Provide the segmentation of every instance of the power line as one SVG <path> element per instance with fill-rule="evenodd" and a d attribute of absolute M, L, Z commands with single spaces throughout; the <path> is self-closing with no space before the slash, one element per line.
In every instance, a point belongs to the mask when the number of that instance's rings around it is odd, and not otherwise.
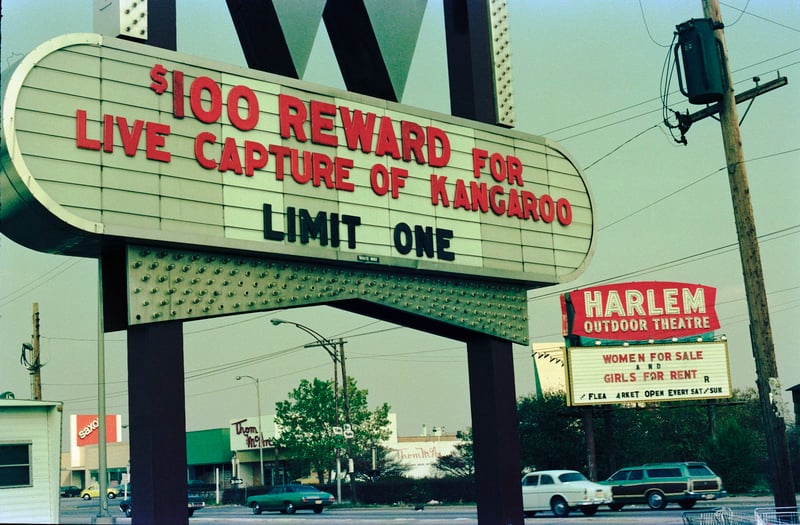
<path fill-rule="evenodd" d="M 598 229 L 600 231 L 615 225 L 634 216 L 695 185 L 707 179 L 720 172 L 729 169 L 726 167 L 722 167 L 690 183 L 685 185 L 662 197 L 645 205 L 638 209 Z M 800 152 L 800 147 L 788 150 L 767 154 L 751 158 L 746 162 L 754 162 L 792 153 Z"/>
<path fill-rule="evenodd" d="M 644 8 L 642 4 L 642 0 L 639 0 L 638 2 L 643 23 L 648 36 L 653 43 L 660 47 L 671 47 L 671 44 L 661 44 L 655 40 L 651 32 L 645 16 Z"/>
<path fill-rule="evenodd" d="M 586 171 L 601 161 L 615 153 L 623 147 L 644 134 L 653 129 L 659 128 L 657 124 L 645 129 L 624 142 L 606 154 L 602 156 L 584 168 L 584 171 Z"/>
<path fill-rule="evenodd" d="M 738 17 L 732 23 L 728 24 L 727 23 L 727 28 L 729 28 L 735 25 L 742 17 L 747 11 L 748 5 L 749 7 L 750 0 L 747 0 L 747 2 L 744 7 L 740 11 L 740 13 Z M 728 7 L 729 7 L 733 9 L 738 9 L 738 8 L 722 3 Z"/>
<path fill-rule="evenodd" d="M 746 12 L 750 0 L 746 4 L 743 10 L 737 7 L 724 2 L 719 2 L 723 5 L 727 7 L 732 9 L 741 11 L 740 15 L 733 23 L 728 26 L 729 27 L 735 24 L 745 14 L 751 17 L 759 19 L 770 23 L 783 28 L 796 32 L 800 32 L 800 29 L 781 23 L 775 20 L 764 17 L 751 12 Z"/>
<path fill-rule="evenodd" d="M 562 131 L 581 126 L 619 114 L 627 112 L 638 107 L 662 100 L 664 94 L 593 117 L 571 124 L 545 132 L 541 135 L 546 136 L 551 136 Z M 643 116 L 660 111 L 660 108 L 651 110 L 617 121 L 573 135 L 556 139 L 559 141 L 563 141 L 619 124 Z M 738 73 L 768 62 L 796 53 L 800 52 L 800 47 L 751 64 L 747 65 L 733 71 L 733 73 Z M 792 62 L 769 70 L 759 74 L 758 76 L 766 76 L 776 72 L 796 66 L 799 62 Z M 739 81 L 734 84 L 738 85 L 745 82 L 751 82 L 750 77 Z M 677 95 L 679 90 L 669 92 L 669 95 Z"/>
<path fill-rule="evenodd" d="M 732 243 L 694 254 L 681 257 L 645 268 L 631 271 L 611 277 L 588 283 L 584 286 L 593 286 L 609 282 L 617 281 L 635 276 L 641 274 L 670 268 L 704 259 L 713 256 L 733 251 L 738 247 L 738 243 Z M 800 233 L 800 225 L 795 225 L 759 236 L 759 241 L 765 243 L 770 241 L 779 239 L 787 235 L 791 235 Z M 528 302 L 558 296 L 563 292 L 559 291 L 553 291 L 544 294 L 531 297 L 528 298 Z"/>
<path fill-rule="evenodd" d="M 73 267 L 82 261 L 79 259 L 71 261 L 64 261 L 32 280 L 0 298 L 0 308 L 4 307 L 13 302 L 19 299 L 23 296 L 39 288 Z"/>

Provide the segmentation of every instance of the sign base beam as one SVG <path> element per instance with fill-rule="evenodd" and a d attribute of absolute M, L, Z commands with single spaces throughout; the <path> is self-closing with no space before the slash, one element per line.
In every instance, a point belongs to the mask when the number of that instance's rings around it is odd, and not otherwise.
<path fill-rule="evenodd" d="M 188 525 L 186 466 L 186 441 L 183 336 L 181 322 L 165 322 L 128 327 L 128 379 L 131 477 L 136 493 L 136 503 L 132 515 L 133 524 L 167 523 Z"/>

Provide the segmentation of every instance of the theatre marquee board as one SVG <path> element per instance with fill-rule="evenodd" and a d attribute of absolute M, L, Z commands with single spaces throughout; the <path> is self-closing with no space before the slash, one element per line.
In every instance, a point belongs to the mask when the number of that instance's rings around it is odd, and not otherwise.
<path fill-rule="evenodd" d="M 572 291 L 561 296 L 563 337 L 575 336 L 592 340 L 647 341 L 676 340 L 709 333 L 721 327 L 715 310 L 716 288 L 704 285 L 678 282 L 645 281 L 600 285 Z"/>
<path fill-rule="evenodd" d="M 584 272 L 593 251 L 594 223 L 591 195 L 579 168 L 559 145 L 547 139 L 476 122 L 94 34 L 74 34 L 55 38 L 37 47 L 16 66 L 3 100 L 0 193 L 0 230 L 25 246 L 45 252 L 97 257 L 106 239 L 144 246 L 189 247 L 220 253 L 404 273 L 413 272 L 458 282 L 463 278 L 528 288 L 569 281 Z"/>
<path fill-rule="evenodd" d="M 726 398 L 732 396 L 727 341 L 709 343 L 649 344 L 622 346 L 567 347 L 566 358 L 566 370 L 568 382 L 568 402 L 571 406 Z"/>

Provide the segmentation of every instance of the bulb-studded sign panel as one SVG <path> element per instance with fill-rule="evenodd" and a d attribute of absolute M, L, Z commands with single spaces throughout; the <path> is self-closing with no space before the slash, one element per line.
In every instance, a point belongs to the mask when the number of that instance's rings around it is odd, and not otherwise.
<path fill-rule="evenodd" d="M 317 261 L 328 263 L 426 271 L 436 275 L 506 281 L 531 286 L 568 281 L 582 272 L 592 252 L 594 225 L 590 194 L 579 170 L 560 146 L 546 139 L 254 71 L 209 62 L 198 58 L 91 34 L 61 36 L 38 47 L 18 65 L 8 86 L 3 108 L 1 231 L 26 246 L 48 252 L 96 256 L 103 237 Z"/>

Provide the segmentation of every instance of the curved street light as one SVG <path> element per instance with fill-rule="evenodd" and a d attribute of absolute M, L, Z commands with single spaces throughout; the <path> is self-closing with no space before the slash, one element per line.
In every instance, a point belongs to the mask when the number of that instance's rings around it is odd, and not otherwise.
<path fill-rule="evenodd" d="M 240 375 L 235 378 L 238 381 L 244 378 L 248 378 L 254 382 L 256 389 L 257 399 L 258 421 L 259 445 L 260 473 L 262 486 L 265 486 L 264 470 L 263 447 L 263 431 L 261 411 L 260 394 L 259 379 L 249 375 Z"/>
<path fill-rule="evenodd" d="M 307 326 L 297 322 L 274 318 L 269 321 L 274 325 L 287 324 L 295 326 L 312 337 L 317 342 L 304 345 L 306 347 L 320 346 L 325 350 L 333 361 L 334 369 L 334 394 L 335 428 L 339 430 L 340 426 L 338 407 L 338 364 L 342 367 L 342 389 L 346 427 L 351 428 L 350 422 L 349 405 L 347 390 L 347 380 L 344 351 L 344 342 L 341 338 L 336 342 L 326 338 L 318 332 Z M 336 462 L 337 502 L 341 505 L 341 453 L 339 447 L 336 447 Z M 352 459 L 352 446 L 348 437 L 348 455 Z M 354 498 L 352 482 L 353 480 L 351 475 L 351 494 Z M 339 351 L 336 350 L 335 345 L 339 345 Z"/>

